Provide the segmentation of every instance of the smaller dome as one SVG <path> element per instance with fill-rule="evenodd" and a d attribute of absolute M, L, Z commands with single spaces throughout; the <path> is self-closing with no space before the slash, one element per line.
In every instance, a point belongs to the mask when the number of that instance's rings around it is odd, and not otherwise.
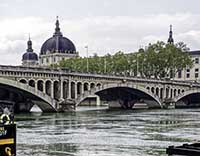
<path fill-rule="evenodd" d="M 38 61 L 38 55 L 36 53 L 32 52 L 27 52 L 25 53 L 24 53 L 22 57 L 22 61 L 26 61 L 24 60 L 28 61 L 29 60 L 32 61 L 30 60 L 37 61 Z"/>
<path fill-rule="evenodd" d="M 37 54 L 33 52 L 32 46 L 32 42 L 29 37 L 29 41 L 27 43 L 28 48 L 26 52 L 27 53 L 24 53 L 22 57 L 22 61 L 38 61 L 38 55 Z"/>

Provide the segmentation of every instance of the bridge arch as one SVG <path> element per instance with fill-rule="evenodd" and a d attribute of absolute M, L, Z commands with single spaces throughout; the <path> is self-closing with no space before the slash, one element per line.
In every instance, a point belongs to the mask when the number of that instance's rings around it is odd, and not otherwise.
<path fill-rule="evenodd" d="M 195 89 L 187 90 L 187 91 L 179 89 L 180 90 L 180 94 L 177 95 L 174 99 L 174 101 L 176 105 L 176 107 L 186 107 L 188 106 L 193 107 L 191 106 L 198 107 L 196 106 L 200 107 L 200 89 Z"/>
<path fill-rule="evenodd" d="M 69 93 L 68 88 L 69 88 L 69 84 L 67 80 L 64 80 L 63 83 L 63 98 L 66 99 L 67 98 Z"/>
<path fill-rule="evenodd" d="M 44 81 L 40 79 L 38 80 L 37 81 L 37 89 L 40 91 L 44 91 Z"/>
<path fill-rule="evenodd" d="M 152 86 L 151 91 L 154 95 L 155 90 L 154 86 L 153 88 Z"/>
<path fill-rule="evenodd" d="M 84 100 L 89 96 L 91 95 L 95 95 L 95 94 L 101 97 L 102 95 L 101 93 L 105 92 L 109 90 L 116 89 L 114 90 L 120 89 L 124 89 L 131 92 L 132 91 L 134 91 L 138 93 L 142 93 L 141 97 L 142 96 L 145 96 L 146 99 L 142 99 L 146 102 L 145 103 L 147 102 L 147 105 L 150 107 L 163 108 L 163 106 L 158 96 L 154 94 L 152 94 L 151 90 L 148 91 L 147 89 L 143 87 L 130 84 L 108 84 L 103 86 L 101 87 L 103 88 L 99 88 L 97 87 L 93 89 L 86 92 L 79 97 L 78 98 L 76 101 L 76 104 L 77 106 Z M 111 92 L 112 94 L 112 91 Z"/>
<path fill-rule="evenodd" d="M 45 93 L 50 96 L 51 96 L 52 92 L 52 81 L 48 79 L 48 80 L 45 81 Z"/>
<path fill-rule="evenodd" d="M 56 112 L 56 101 L 47 95 L 40 91 L 36 90 L 35 89 L 35 88 L 29 86 L 29 85 L 21 83 L 17 81 L 5 79 L 4 78 L 0 78 L 0 89 L 4 89 L 12 93 L 13 94 L 17 94 L 14 97 L 18 96 L 20 92 L 20 96 L 22 96 L 23 95 L 25 99 L 29 99 L 30 100 L 35 104 L 44 112 Z"/>
<path fill-rule="evenodd" d="M 60 85 L 58 80 L 54 80 L 56 81 L 53 81 L 53 87 L 54 95 L 54 99 L 59 100 L 60 96 L 59 92 L 60 94 Z"/>
<path fill-rule="evenodd" d="M 19 82 L 25 84 L 27 84 L 27 80 L 25 79 L 20 79 Z"/>
<path fill-rule="evenodd" d="M 96 86 L 99 90 L 102 86 L 102 84 L 101 83 L 97 83 Z"/>
<path fill-rule="evenodd" d="M 93 83 L 90 83 L 90 89 L 94 89 L 95 87 L 95 83 L 91 82 Z"/>
<path fill-rule="evenodd" d="M 180 95 L 181 91 L 181 89 L 178 89 L 178 95 Z"/>
<path fill-rule="evenodd" d="M 82 88 L 83 86 L 81 82 L 79 82 L 81 81 L 77 82 L 77 95 L 79 95 L 83 94 L 82 91 L 83 91 Z"/>
<path fill-rule="evenodd" d="M 30 79 L 28 82 L 29 86 L 34 87 L 35 87 L 36 82 L 34 81 L 36 80 Z"/>
<path fill-rule="evenodd" d="M 160 88 L 156 87 L 156 95 L 159 96 L 159 89 Z"/>
<path fill-rule="evenodd" d="M 84 87 L 84 91 L 89 91 L 89 83 L 88 82 L 84 82 L 83 87 Z"/>
<path fill-rule="evenodd" d="M 178 90 L 174 89 L 174 97 L 178 96 L 177 95 L 177 91 Z"/>
<path fill-rule="evenodd" d="M 76 82 L 75 81 L 71 81 L 70 85 L 71 87 L 71 98 L 74 99 L 75 99 L 75 98 L 76 94 L 75 96 L 76 92 L 75 94 L 76 86 Z"/>

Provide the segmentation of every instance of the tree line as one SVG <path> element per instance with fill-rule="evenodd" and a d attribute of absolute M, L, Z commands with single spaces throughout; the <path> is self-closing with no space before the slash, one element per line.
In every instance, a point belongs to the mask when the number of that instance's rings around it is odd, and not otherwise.
<path fill-rule="evenodd" d="M 66 68 L 72 71 L 81 72 L 85 72 L 103 74 L 125 75 L 130 76 L 137 76 L 145 78 L 159 78 L 157 79 L 169 77 L 171 78 L 174 77 L 176 73 L 184 69 L 193 67 L 193 62 L 191 58 L 188 53 L 190 49 L 182 42 L 175 44 L 167 44 L 161 41 L 158 42 L 153 44 L 150 44 L 144 48 L 140 48 L 137 52 L 129 53 L 127 54 L 121 51 L 118 52 L 113 55 L 108 54 L 103 56 L 99 56 L 96 54 L 88 58 L 84 57 L 79 57 L 71 59 L 61 61 L 55 66 L 62 68 Z M 87 61 L 88 63 L 88 69 L 87 66 Z"/>

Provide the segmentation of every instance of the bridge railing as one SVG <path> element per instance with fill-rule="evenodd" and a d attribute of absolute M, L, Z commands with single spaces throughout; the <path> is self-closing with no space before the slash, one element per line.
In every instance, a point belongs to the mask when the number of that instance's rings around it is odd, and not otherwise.
<path fill-rule="evenodd" d="M 87 77 L 91 77 L 96 78 L 94 77 L 101 78 L 106 78 L 122 80 L 143 82 L 163 83 L 177 84 L 182 85 L 190 85 L 200 87 L 200 83 L 199 82 L 195 80 L 191 81 L 176 80 L 170 79 L 157 79 L 153 78 L 137 77 L 130 75 L 122 75 L 110 74 L 92 73 L 84 73 L 72 71 L 68 69 L 56 68 L 37 67 L 30 67 L 16 66 L 12 66 L 0 65 L 0 71 L 9 72 L 25 72 L 36 73 L 53 74 L 57 74 L 61 76 L 78 76 Z M 17 75 L 12 75 L 15 76 Z"/>

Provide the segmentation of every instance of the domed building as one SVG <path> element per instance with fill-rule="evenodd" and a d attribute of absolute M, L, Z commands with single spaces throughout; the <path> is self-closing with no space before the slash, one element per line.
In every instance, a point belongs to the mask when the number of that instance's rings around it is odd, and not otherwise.
<path fill-rule="evenodd" d="M 33 52 L 32 45 L 32 41 L 30 40 L 30 36 L 29 39 L 27 43 L 27 48 L 26 53 L 23 54 L 22 59 L 22 65 L 25 66 L 29 66 L 27 67 L 32 66 L 38 66 L 38 56 L 37 54 Z"/>
<path fill-rule="evenodd" d="M 63 35 L 60 30 L 58 17 L 57 16 L 55 32 L 52 37 L 46 40 L 43 44 L 40 51 L 39 60 L 40 66 L 48 66 L 52 64 L 55 64 L 62 60 L 73 58 L 78 56 L 78 53 L 76 52 L 76 48 L 72 41 L 65 37 Z"/>

